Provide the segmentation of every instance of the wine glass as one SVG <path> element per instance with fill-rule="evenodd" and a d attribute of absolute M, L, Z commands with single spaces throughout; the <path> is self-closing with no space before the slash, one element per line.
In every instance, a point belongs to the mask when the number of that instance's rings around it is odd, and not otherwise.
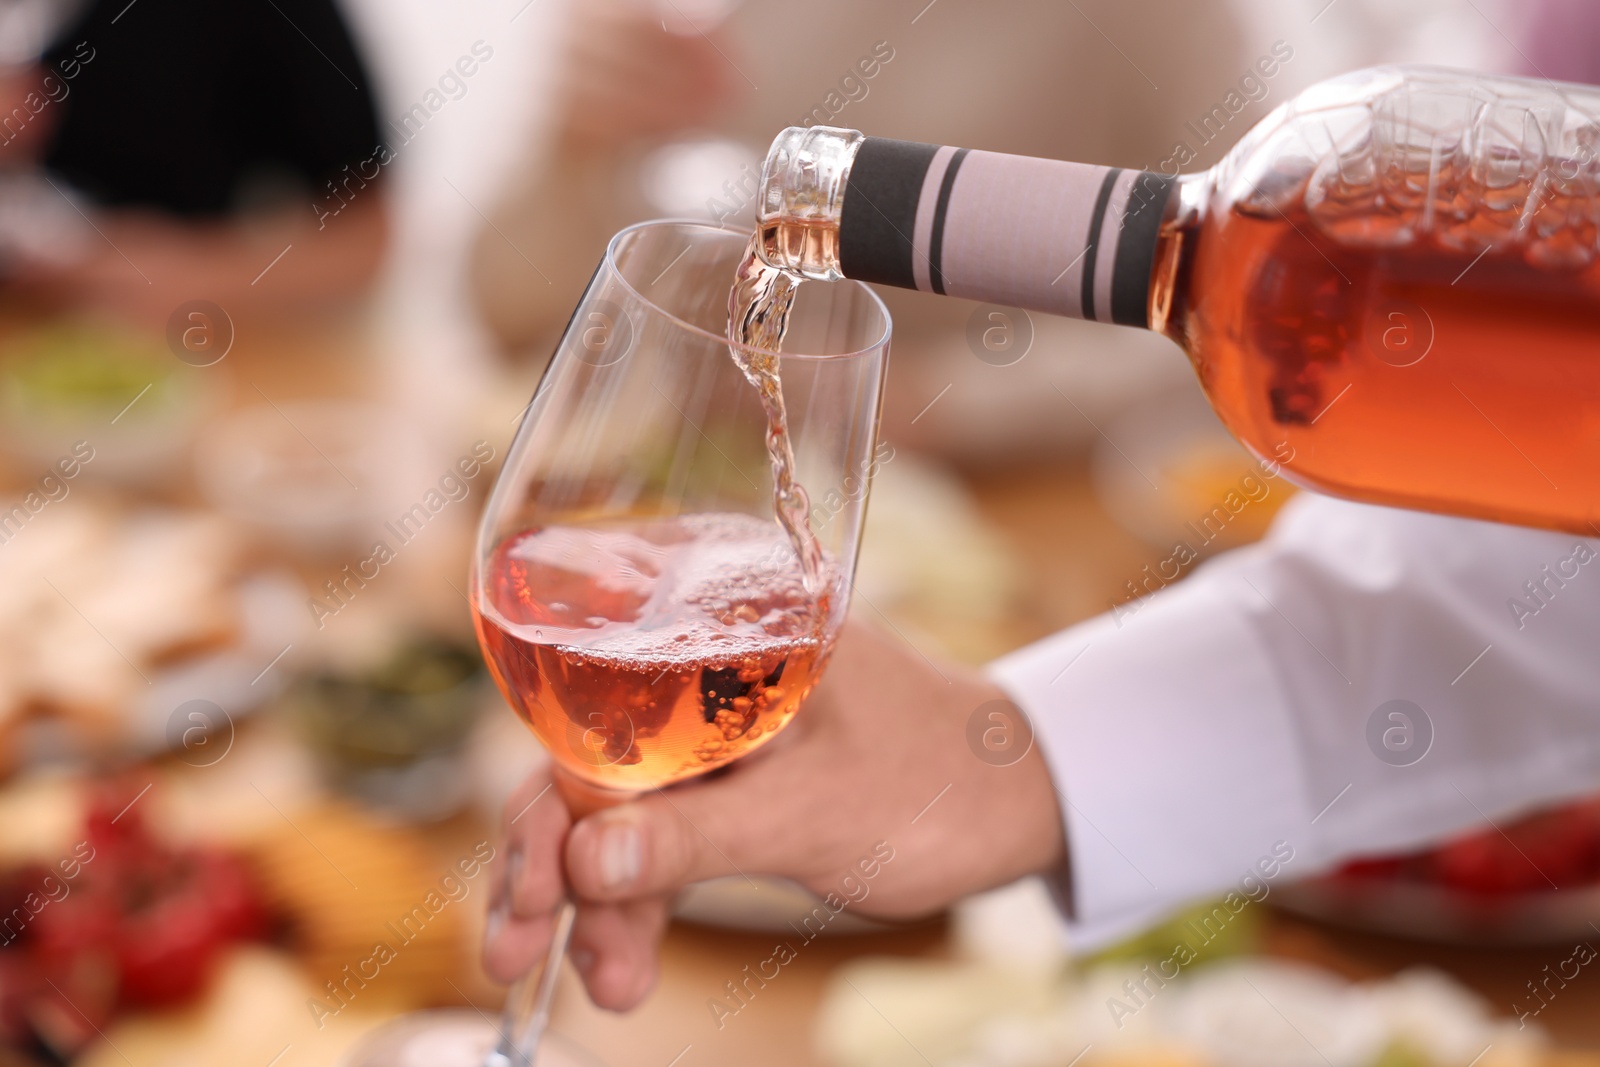
<path fill-rule="evenodd" d="M 577 816 L 712 770 L 764 745 L 793 718 L 821 672 L 846 613 L 876 444 L 876 428 L 890 335 L 889 313 L 870 289 L 856 282 L 806 283 L 797 290 L 778 367 L 797 482 L 808 492 L 805 524 L 822 554 L 816 575 L 803 574 L 798 548 L 775 514 L 768 410 L 729 349 L 728 296 L 749 236 L 694 222 L 654 222 L 631 227 L 613 238 L 529 405 L 481 521 L 471 582 L 473 614 L 483 652 L 505 697 L 550 752 L 562 798 Z M 348 1061 L 349 1067 L 522 1065 L 538 1051 L 574 911 L 570 901 L 561 908 L 547 961 L 511 990 L 498 1028 L 470 1012 L 446 1011 L 410 1016 L 381 1027 Z"/>

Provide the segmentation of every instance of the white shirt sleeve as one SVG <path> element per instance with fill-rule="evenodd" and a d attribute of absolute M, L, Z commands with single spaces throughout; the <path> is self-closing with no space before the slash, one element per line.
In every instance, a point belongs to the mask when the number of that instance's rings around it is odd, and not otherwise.
<path fill-rule="evenodd" d="M 1081 949 L 1103 944 L 1196 899 L 1215 896 L 1270 868 L 1277 880 L 1300 879 L 1355 856 L 1407 850 L 1531 807 L 1600 790 L 1600 551 L 1576 536 L 1363 505 L 1303 493 L 1284 508 L 1265 541 L 1205 563 L 1187 580 L 1011 654 L 992 665 L 991 673 L 1028 715 L 1058 786 L 1070 858 L 1070 939 Z"/>

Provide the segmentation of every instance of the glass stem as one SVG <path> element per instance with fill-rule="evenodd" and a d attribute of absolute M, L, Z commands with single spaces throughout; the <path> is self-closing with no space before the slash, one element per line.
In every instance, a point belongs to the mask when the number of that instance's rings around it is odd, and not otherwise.
<path fill-rule="evenodd" d="M 501 1042 L 485 1061 L 485 1067 L 533 1067 L 537 1059 L 538 1049 L 549 1023 L 554 992 L 571 936 L 575 918 L 575 904 L 569 899 L 563 901 L 556 916 L 551 942 L 542 967 L 523 976 L 514 983 L 507 995 L 500 1027 Z"/>

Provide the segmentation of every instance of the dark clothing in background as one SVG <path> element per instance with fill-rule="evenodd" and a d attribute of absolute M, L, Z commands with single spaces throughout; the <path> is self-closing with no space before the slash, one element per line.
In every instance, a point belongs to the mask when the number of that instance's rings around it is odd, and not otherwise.
<path fill-rule="evenodd" d="M 343 19 L 329 0 L 116 0 L 94 0 L 43 59 L 48 66 L 73 58 L 84 41 L 94 52 L 72 84 L 43 159 L 46 166 L 105 205 L 154 208 L 185 216 L 219 215 L 238 207 L 239 198 L 262 186 L 300 185 L 317 194 L 342 168 L 370 157 L 379 141 L 373 88 Z"/>

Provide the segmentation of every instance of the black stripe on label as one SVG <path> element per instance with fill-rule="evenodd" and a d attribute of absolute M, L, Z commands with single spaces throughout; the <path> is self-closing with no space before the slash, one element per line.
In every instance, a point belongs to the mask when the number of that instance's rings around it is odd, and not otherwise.
<path fill-rule="evenodd" d="M 1096 319 L 1094 297 L 1096 266 L 1100 236 L 1109 200 L 1115 183 L 1122 170 L 1118 168 L 1109 168 L 1098 192 L 1087 232 L 1086 250 L 1084 254 L 1085 265 L 1082 277 L 1081 298 L 1082 318 L 1092 321 Z"/>
<path fill-rule="evenodd" d="M 840 267 L 848 278 L 914 289 L 916 285 L 912 265 L 915 219 L 924 179 L 938 146 L 870 137 L 860 144 L 850 171 L 840 215 Z"/>
<path fill-rule="evenodd" d="M 932 291 L 942 296 L 946 292 L 942 268 L 942 247 L 947 213 L 956 174 L 970 150 L 963 148 L 953 154 L 942 178 L 931 229 L 929 256 L 929 274 Z"/>
<path fill-rule="evenodd" d="M 1117 324 L 1145 327 L 1149 325 L 1148 306 L 1149 290 L 1160 226 L 1176 182 L 1170 177 L 1150 172 L 1141 172 L 1135 180 L 1120 226 L 1122 232 L 1117 246 L 1112 288 L 1112 321 Z"/>

